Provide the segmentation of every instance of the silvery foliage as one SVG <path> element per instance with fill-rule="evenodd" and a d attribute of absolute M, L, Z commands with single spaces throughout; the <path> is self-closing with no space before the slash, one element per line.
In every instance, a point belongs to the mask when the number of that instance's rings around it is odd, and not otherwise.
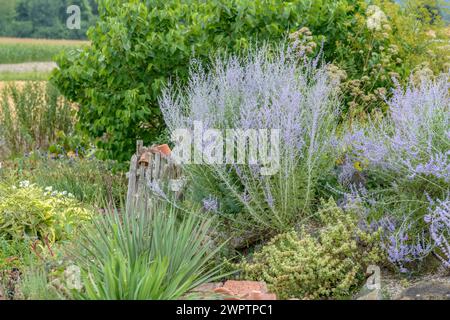
<path fill-rule="evenodd" d="M 192 65 L 188 85 L 183 89 L 173 83 L 164 90 L 160 100 L 160 106 L 169 130 L 173 131 L 179 128 L 192 128 L 194 121 L 202 121 L 205 128 L 272 129 L 280 129 L 280 171 L 273 177 L 263 177 L 258 172 L 258 165 L 253 166 L 236 164 L 230 166 L 222 165 L 209 166 L 202 171 L 212 172 L 227 188 L 231 197 L 242 206 L 244 211 L 250 215 L 247 226 L 280 229 L 289 228 L 294 222 L 298 222 L 298 216 L 308 211 L 308 207 L 312 200 L 317 176 L 324 171 L 322 167 L 324 163 L 333 165 L 332 154 L 335 149 L 335 130 L 339 113 L 339 104 L 336 97 L 336 84 L 329 77 L 326 71 L 326 66 L 319 65 L 318 59 L 312 61 L 297 57 L 292 50 L 284 48 L 273 50 L 264 48 L 251 51 L 243 57 L 223 56 L 216 58 L 208 71 L 195 61 Z M 211 199 L 219 200 L 214 205 L 215 211 L 220 213 L 221 205 L 220 200 L 211 195 L 203 202 L 209 205 Z M 231 180 L 230 176 L 237 176 L 239 180 L 238 186 Z"/>

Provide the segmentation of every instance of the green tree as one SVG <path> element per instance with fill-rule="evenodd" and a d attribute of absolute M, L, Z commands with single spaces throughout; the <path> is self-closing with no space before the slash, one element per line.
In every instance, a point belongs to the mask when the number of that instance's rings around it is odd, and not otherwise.
<path fill-rule="evenodd" d="M 82 39 L 86 38 L 86 31 L 95 21 L 97 9 L 95 2 L 91 0 L 1 0 L 0 26 L 5 25 L 0 30 L 1 35 L 17 37 L 45 38 Z M 81 10 L 81 30 L 71 30 L 66 27 L 66 21 L 68 17 L 66 10 L 71 5 L 78 5 Z"/>
<path fill-rule="evenodd" d="M 4 36 L 8 35 L 11 30 L 11 25 L 14 20 L 16 13 L 15 9 L 16 5 L 16 0 L 0 0 L 0 36 Z"/>

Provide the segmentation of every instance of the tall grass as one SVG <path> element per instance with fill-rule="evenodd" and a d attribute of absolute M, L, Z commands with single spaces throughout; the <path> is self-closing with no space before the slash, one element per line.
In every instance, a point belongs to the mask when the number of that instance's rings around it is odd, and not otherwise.
<path fill-rule="evenodd" d="M 69 135 L 72 131 L 75 123 L 76 111 L 73 105 L 60 95 L 57 89 L 49 83 L 43 82 L 27 82 L 23 84 L 11 83 L 0 89 L 0 158 L 23 153 L 38 148 L 46 148 L 55 140 L 58 131 L 62 131 Z"/>

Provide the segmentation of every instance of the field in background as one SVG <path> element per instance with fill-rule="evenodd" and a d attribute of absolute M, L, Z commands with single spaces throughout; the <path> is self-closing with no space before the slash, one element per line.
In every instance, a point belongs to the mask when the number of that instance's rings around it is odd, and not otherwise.
<path fill-rule="evenodd" d="M 48 80 L 50 76 L 50 72 L 36 72 L 32 71 L 34 72 L 24 72 L 20 73 L 12 72 L 0 72 L 0 89 L 2 86 L 2 82 L 17 81 L 44 81 Z"/>
<path fill-rule="evenodd" d="M 11 64 L 27 62 L 46 62 L 53 61 L 54 57 L 62 51 L 64 50 L 80 48 L 84 46 L 89 45 L 88 41 L 55 40 L 37 39 L 6 38 L 0 38 L 0 64 Z"/>

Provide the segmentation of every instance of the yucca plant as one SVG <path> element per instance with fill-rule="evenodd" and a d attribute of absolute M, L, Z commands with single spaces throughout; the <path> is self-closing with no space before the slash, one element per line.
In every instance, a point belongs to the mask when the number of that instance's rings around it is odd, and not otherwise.
<path fill-rule="evenodd" d="M 165 202 L 156 201 L 148 209 L 136 209 L 130 212 L 115 209 L 111 209 L 94 222 L 92 226 L 87 227 L 80 239 L 78 248 L 73 253 L 75 260 L 82 269 L 82 279 L 85 289 L 77 296 L 82 299 L 121 300 L 163 300 L 179 298 L 190 290 L 201 284 L 219 277 L 219 266 L 214 264 L 213 258 L 221 247 L 215 247 L 209 235 L 214 224 L 194 214 L 185 214 L 181 216 L 179 210 Z"/>

